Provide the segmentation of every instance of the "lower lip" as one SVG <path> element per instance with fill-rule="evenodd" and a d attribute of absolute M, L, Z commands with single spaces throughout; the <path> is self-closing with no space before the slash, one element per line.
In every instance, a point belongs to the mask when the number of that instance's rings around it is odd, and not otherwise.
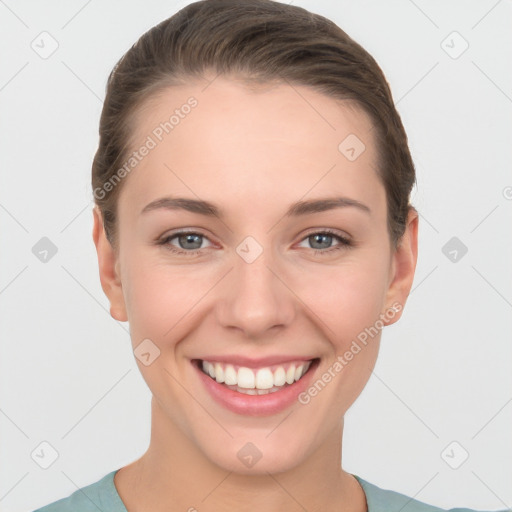
<path fill-rule="evenodd" d="M 314 360 L 311 364 L 307 372 L 301 379 L 290 385 L 286 386 L 281 390 L 263 395 L 249 395 L 232 390 L 222 384 L 217 383 L 214 379 L 207 375 L 199 368 L 198 364 L 193 364 L 208 392 L 216 402 L 233 412 L 243 415 L 250 416 L 266 416 L 275 414 L 284 410 L 296 402 L 298 395 L 306 390 L 311 382 L 314 371 L 318 365 L 318 360 Z"/>

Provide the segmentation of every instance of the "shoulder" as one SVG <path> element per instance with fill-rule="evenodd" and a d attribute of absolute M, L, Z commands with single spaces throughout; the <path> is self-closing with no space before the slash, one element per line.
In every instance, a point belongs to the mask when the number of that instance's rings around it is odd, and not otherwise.
<path fill-rule="evenodd" d="M 394 491 L 383 489 L 375 485 L 368 482 L 357 475 L 353 475 L 358 481 L 362 487 L 365 493 L 368 507 L 368 512 L 388 512 L 392 511 L 409 512 L 446 512 L 446 509 L 439 508 L 419 501 Z M 463 508 L 452 508 L 447 512 L 482 512 L 473 509 Z M 507 512 L 505 509 L 498 512 Z"/>
<path fill-rule="evenodd" d="M 78 489 L 69 496 L 44 506 L 32 512 L 98 512 L 98 510 L 107 510 L 110 512 L 127 512 L 118 494 L 114 484 L 114 476 L 117 470 L 114 470 L 96 482 L 84 487 Z"/>

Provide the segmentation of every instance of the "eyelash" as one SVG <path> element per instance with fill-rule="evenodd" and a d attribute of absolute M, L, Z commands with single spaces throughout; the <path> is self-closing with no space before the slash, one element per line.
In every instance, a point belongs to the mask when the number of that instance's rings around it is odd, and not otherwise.
<path fill-rule="evenodd" d="M 338 250 L 352 248 L 353 244 L 352 241 L 329 229 L 325 229 L 320 231 L 314 231 L 306 235 L 301 241 L 301 242 L 314 235 L 327 235 L 331 236 L 337 240 L 339 244 L 331 248 L 325 249 L 326 250 L 312 249 L 315 255 L 324 256 L 329 255 Z M 163 246 L 168 250 L 173 253 L 181 255 L 185 255 L 189 257 L 198 256 L 204 249 L 198 249 L 187 251 L 178 249 L 168 243 L 175 238 L 186 235 L 198 235 L 204 238 L 208 238 L 206 236 L 198 232 L 192 231 L 179 231 L 165 237 L 157 242 L 157 245 Z"/>

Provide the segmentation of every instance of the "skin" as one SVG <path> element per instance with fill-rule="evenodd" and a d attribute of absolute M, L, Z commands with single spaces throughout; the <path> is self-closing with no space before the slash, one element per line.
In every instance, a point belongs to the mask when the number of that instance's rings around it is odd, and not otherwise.
<path fill-rule="evenodd" d="M 111 316 L 120 321 L 129 321 L 133 348 L 149 337 L 161 353 L 148 367 L 135 359 L 153 396 L 151 442 L 145 455 L 117 472 L 114 483 L 129 512 L 143 510 L 251 510 L 366 511 L 364 492 L 353 476 L 342 469 L 343 416 L 368 381 L 378 356 L 380 332 L 306 405 L 296 403 L 281 413 L 265 416 L 241 416 L 212 401 L 189 361 L 209 355 L 239 354 L 257 358 L 269 355 L 304 355 L 321 358 L 313 382 L 331 367 L 337 355 L 343 355 L 357 335 L 397 302 L 402 308 L 411 289 L 417 257 L 417 213 L 411 208 L 404 237 L 394 249 L 387 228 L 386 192 L 375 170 L 378 161 L 371 120 L 362 110 L 302 86 L 248 87 L 233 78 L 217 77 L 206 89 L 207 81 L 172 87 L 150 100 L 138 114 L 133 138 L 139 144 L 173 111 L 193 95 L 199 103 L 143 160 L 123 182 L 118 205 L 119 246 L 115 251 L 105 237 L 100 212 L 95 208 L 93 236 L 97 250 L 101 283 L 111 305 Z M 181 210 L 157 210 L 140 214 L 145 205 L 167 195 L 212 201 L 224 212 L 223 220 Z M 370 213 L 348 206 L 298 217 L 284 216 L 293 201 L 344 196 L 365 203 Z M 179 255 L 154 242 L 182 227 L 203 235 L 200 256 Z M 357 134 L 367 149 L 352 163 L 337 148 L 348 134 Z M 262 247 L 263 253 L 250 264 L 238 255 L 236 248 L 249 235 Z M 354 245 L 326 253 L 341 243 L 335 238 L 319 244 L 309 237 L 327 227 L 350 239 Z M 244 466 L 236 454 L 247 442 L 253 443 L 263 455 L 251 469 Z M 178 236 L 167 244 L 187 252 L 196 245 L 180 246 Z M 386 324 L 395 323 L 403 311 L 399 311 Z"/>

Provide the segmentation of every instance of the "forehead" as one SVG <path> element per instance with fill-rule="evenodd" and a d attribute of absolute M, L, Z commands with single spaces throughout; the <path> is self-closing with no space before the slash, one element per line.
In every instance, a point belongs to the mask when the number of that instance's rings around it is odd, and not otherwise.
<path fill-rule="evenodd" d="M 249 86 L 242 82 L 218 76 L 214 80 L 169 87 L 152 96 L 138 111 L 134 119 L 132 148 L 136 150 L 150 141 L 151 149 L 137 164 L 136 170 L 130 174 L 127 192 L 135 200 L 150 201 L 167 187 L 171 193 L 177 188 L 191 196 L 204 196 L 214 191 L 237 195 L 242 201 L 277 195 L 283 198 L 289 196 L 291 202 L 308 193 L 328 193 L 335 184 L 344 188 L 344 192 L 367 197 L 381 192 L 376 172 L 377 162 L 373 125 L 368 115 L 354 103 L 336 100 L 310 88 L 285 83 Z"/>
<path fill-rule="evenodd" d="M 134 115 L 133 130 L 134 140 L 146 136 L 167 121 L 172 120 L 172 139 L 178 140 L 181 135 L 188 135 L 184 126 L 193 124 L 195 130 L 202 125 L 207 132 L 234 138 L 244 132 L 254 132 L 264 127 L 268 138 L 278 143 L 286 143 L 285 138 L 310 142 L 304 149 L 322 139 L 326 145 L 330 143 L 336 147 L 340 137 L 352 130 L 365 140 L 368 145 L 373 145 L 373 122 L 364 110 L 353 100 L 340 100 L 327 96 L 312 88 L 287 82 L 261 83 L 249 83 L 241 79 L 218 76 L 207 79 L 161 89 L 149 97 Z M 189 105 L 193 100 L 196 105 L 190 109 Z M 205 133 L 196 133 L 198 138 Z M 180 122 L 189 117 L 186 123 Z M 215 124 L 211 121 L 215 115 Z"/>

